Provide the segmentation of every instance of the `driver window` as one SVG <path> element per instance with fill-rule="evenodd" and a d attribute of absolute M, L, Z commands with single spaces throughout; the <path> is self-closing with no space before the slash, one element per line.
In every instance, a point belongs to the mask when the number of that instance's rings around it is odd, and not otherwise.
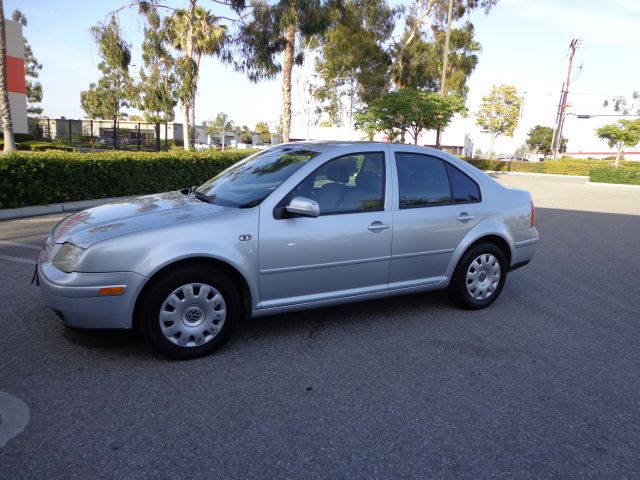
<path fill-rule="evenodd" d="M 293 192 L 293 196 L 302 196 L 311 198 L 319 204 L 321 215 L 383 210 L 384 198 L 384 154 L 380 152 L 368 152 L 366 153 L 352 154 L 336 158 L 324 164 L 303 181 Z"/>

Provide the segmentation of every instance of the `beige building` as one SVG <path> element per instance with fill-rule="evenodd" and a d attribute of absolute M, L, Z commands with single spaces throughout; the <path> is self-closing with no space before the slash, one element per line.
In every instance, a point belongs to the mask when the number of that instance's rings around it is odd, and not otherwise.
<path fill-rule="evenodd" d="M 62 118 L 48 118 L 44 117 L 39 119 L 38 128 L 38 137 L 48 140 L 57 140 L 64 143 L 75 144 L 85 142 L 102 142 L 106 144 L 112 143 L 114 124 L 113 120 L 84 119 L 78 120 Z M 120 120 L 117 126 L 119 134 L 118 138 L 119 144 L 136 144 L 139 138 L 142 144 L 154 144 L 158 137 L 162 146 L 166 142 L 170 144 L 183 141 L 183 128 L 181 123 L 156 124 L 127 120 Z M 209 134 L 204 126 L 196 125 L 195 130 L 195 144 L 211 145 L 221 143 L 219 136 Z M 229 145 L 236 141 L 236 135 L 234 131 L 228 131 L 225 136 L 225 143 Z"/>

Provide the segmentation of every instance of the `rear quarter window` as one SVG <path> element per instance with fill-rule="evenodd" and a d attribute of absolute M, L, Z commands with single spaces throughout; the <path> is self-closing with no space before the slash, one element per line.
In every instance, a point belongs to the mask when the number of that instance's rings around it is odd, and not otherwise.
<path fill-rule="evenodd" d="M 477 183 L 467 175 L 457 168 L 445 161 L 452 191 L 453 203 L 473 203 L 481 201 L 481 194 L 480 189 Z"/>

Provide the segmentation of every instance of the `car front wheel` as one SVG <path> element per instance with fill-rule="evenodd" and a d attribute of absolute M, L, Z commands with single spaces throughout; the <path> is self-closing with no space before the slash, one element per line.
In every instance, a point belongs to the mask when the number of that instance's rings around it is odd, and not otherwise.
<path fill-rule="evenodd" d="M 454 302 L 463 308 L 470 309 L 479 309 L 487 307 L 496 300 L 503 288 L 507 272 L 507 263 L 505 255 L 499 247 L 491 243 L 481 243 L 470 249 L 461 259 L 455 271 L 447 292 Z"/>
<path fill-rule="evenodd" d="M 187 359 L 200 357 L 213 352 L 225 343 L 230 336 L 240 315 L 240 303 L 234 283 L 222 272 L 201 266 L 189 266 L 166 274 L 152 286 L 145 296 L 141 324 L 143 334 L 149 343 L 163 354 L 176 359 Z"/>

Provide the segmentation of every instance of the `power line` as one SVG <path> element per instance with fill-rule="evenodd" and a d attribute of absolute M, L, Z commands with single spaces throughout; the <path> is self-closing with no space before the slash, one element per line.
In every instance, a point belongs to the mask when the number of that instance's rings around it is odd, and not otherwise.
<path fill-rule="evenodd" d="M 616 98 L 635 99 L 632 95 L 628 95 L 628 96 L 616 94 L 598 94 L 588 93 L 572 92 L 573 95 L 586 96 L 600 97 L 607 98 Z"/>

